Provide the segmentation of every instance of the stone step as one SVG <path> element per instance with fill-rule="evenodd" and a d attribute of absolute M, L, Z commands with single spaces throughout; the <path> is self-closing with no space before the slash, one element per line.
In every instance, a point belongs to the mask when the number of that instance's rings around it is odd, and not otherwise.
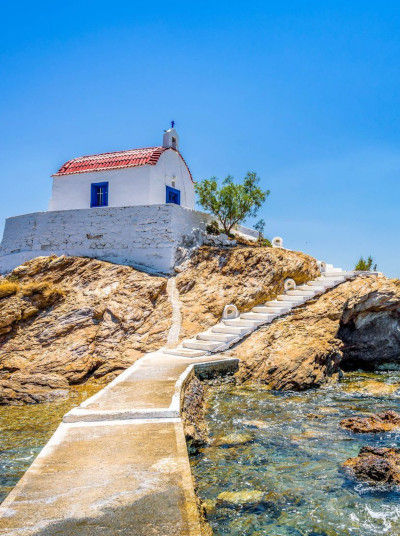
<path fill-rule="evenodd" d="M 223 322 L 226 326 L 239 327 L 245 327 L 249 328 L 249 331 L 252 331 L 261 323 L 253 320 L 247 320 L 239 318 L 234 318 L 236 319 L 224 319 Z"/>
<path fill-rule="evenodd" d="M 239 336 L 237 335 L 220 333 L 212 332 L 206 332 L 198 334 L 196 338 L 199 340 L 210 341 L 218 341 L 227 343 L 235 340 L 239 338 Z"/>
<path fill-rule="evenodd" d="M 305 297 L 314 295 L 314 293 L 315 293 L 313 289 L 306 289 L 296 288 L 298 289 L 286 291 L 286 295 L 293 296 L 305 296 Z"/>
<path fill-rule="evenodd" d="M 338 278 L 347 277 L 349 273 L 345 272 L 323 272 L 322 275 L 322 277 L 329 278 Z"/>
<path fill-rule="evenodd" d="M 264 305 L 257 306 L 252 309 L 252 312 L 266 314 L 273 314 L 277 316 L 283 314 L 290 311 L 290 307 L 284 306 L 278 307 L 280 306 L 270 306 L 269 307 L 268 302 Z"/>
<path fill-rule="evenodd" d="M 211 328 L 211 331 L 215 333 L 221 333 L 230 334 L 238 336 L 243 336 L 249 332 L 249 329 L 245 327 L 234 327 L 221 324 L 219 324 Z"/>
<path fill-rule="evenodd" d="M 291 307 L 290 303 L 285 302 L 276 300 L 272 300 L 262 305 L 264 306 L 273 309 L 277 308 L 284 312 L 288 312 L 291 308 Z"/>
<path fill-rule="evenodd" d="M 327 280 L 323 281 L 318 279 L 319 280 L 315 280 L 307 282 L 304 286 L 308 287 L 317 288 L 324 290 L 329 287 L 331 283 Z"/>
<path fill-rule="evenodd" d="M 207 353 L 203 350 L 192 350 L 188 348 L 183 348 L 180 346 L 174 349 L 164 349 L 161 351 L 165 354 L 184 357 L 198 357 L 203 356 Z"/>
<path fill-rule="evenodd" d="M 292 296 L 282 295 L 278 295 L 277 298 L 278 301 L 282 302 L 286 302 L 296 304 L 302 303 L 305 301 L 306 297 L 304 296 Z"/>
<path fill-rule="evenodd" d="M 242 313 L 239 317 L 246 320 L 253 320 L 263 322 L 268 322 L 273 320 L 276 316 L 275 314 L 264 314 L 251 311 L 252 312 Z"/>
<path fill-rule="evenodd" d="M 182 345 L 184 348 L 188 348 L 207 351 L 207 352 L 211 352 L 216 350 L 223 345 L 223 343 L 219 341 L 202 341 L 195 339 L 194 339 L 183 340 Z"/>
<path fill-rule="evenodd" d="M 336 285 L 341 283 L 345 281 L 347 279 L 344 277 L 329 277 L 321 276 L 321 278 L 316 279 L 316 281 L 323 284 L 327 286 L 331 285 Z"/>
<path fill-rule="evenodd" d="M 310 282 L 300 286 L 295 290 L 310 290 L 316 293 L 322 292 L 325 291 L 327 287 L 323 285 L 318 282 L 317 283 L 313 282 Z"/>

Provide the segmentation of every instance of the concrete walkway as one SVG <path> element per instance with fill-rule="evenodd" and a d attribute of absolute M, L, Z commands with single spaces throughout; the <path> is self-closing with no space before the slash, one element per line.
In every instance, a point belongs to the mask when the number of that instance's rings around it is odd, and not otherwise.
<path fill-rule="evenodd" d="M 200 536 L 200 526 L 192 478 L 180 414 L 183 385 L 189 380 L 195 369 L 204 374 L 214 371 L 234 370 L 239 362 L 234 359 L 222 359 L 217 356 L 192 358 L 173 356 L 159 351 L 145 356 L 98 393 L 67 414 L 56 432 L 14 489 L 0 506 L 0 536 L 167 536 Z"/>

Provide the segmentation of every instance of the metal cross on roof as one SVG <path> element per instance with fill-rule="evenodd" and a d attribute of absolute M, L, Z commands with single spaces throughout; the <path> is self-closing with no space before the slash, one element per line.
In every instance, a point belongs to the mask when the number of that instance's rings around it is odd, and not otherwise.
<path fill-rule="evenodd" d="M 171 128 L 174 128 L 175 122 L 173 119 L 171 122 Z"/>

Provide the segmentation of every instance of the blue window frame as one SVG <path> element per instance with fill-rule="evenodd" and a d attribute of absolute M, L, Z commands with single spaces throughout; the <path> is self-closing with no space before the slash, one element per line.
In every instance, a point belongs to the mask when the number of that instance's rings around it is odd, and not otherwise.
<path fill-rule="evenodd" d="M 166 203 L 173 203 L 179 205 L 180 205 L 180 190 L 173 188 L 169 186 L 166 186 Z"/>
<path fill-rule="evenodd" d="M 100 183 L 91 183 L 91 207 L 95 207 L 108 206 L 108 188 L 109 182 L 102 182 Z"/>

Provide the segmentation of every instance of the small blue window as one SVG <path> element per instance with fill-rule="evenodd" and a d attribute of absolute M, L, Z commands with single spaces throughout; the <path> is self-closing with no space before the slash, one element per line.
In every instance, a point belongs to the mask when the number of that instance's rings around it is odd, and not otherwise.
<path fill-rule="evenodd" d="M 95 207 L 108 206 L 108 182 L 104 182 L 100 183 L 91 183 L 91 207 Z"/>
<path fill-rule="evenodd" d="M 180 205 L 180 190 L 173 188 L 169 186 L 166 186 L 166 203 L 173 203 L 179 205 Z"/>

